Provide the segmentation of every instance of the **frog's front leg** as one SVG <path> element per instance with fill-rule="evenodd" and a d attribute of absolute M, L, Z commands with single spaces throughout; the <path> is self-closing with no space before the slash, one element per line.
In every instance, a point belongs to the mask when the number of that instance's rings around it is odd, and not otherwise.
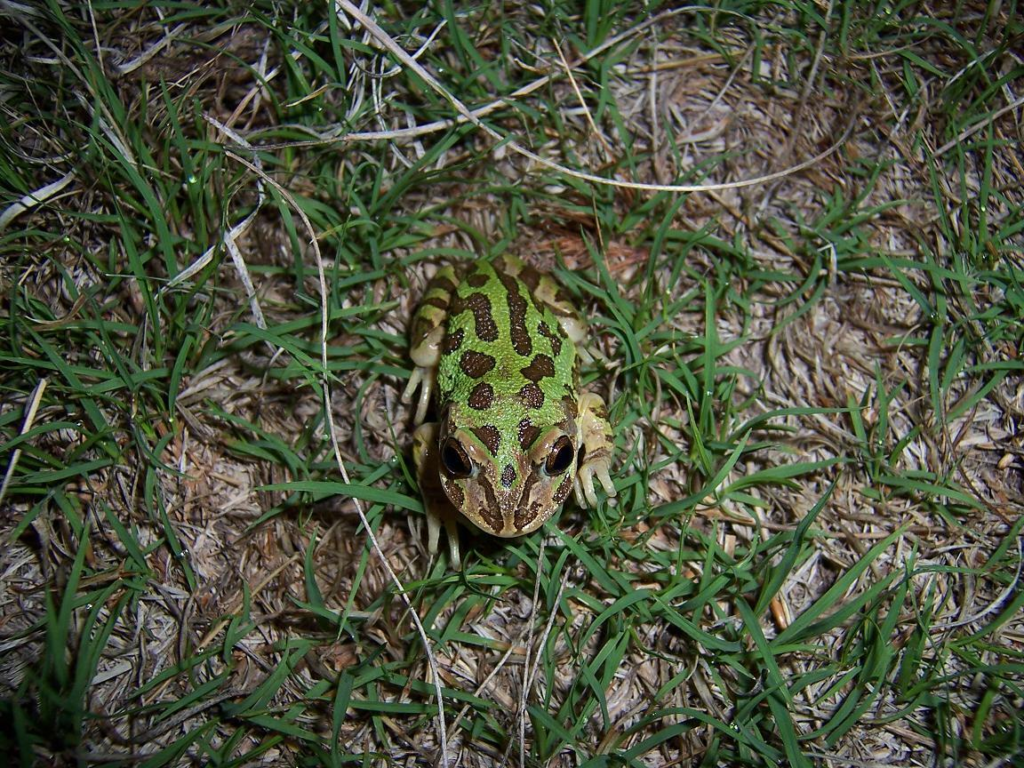
<path fill-rule="evenodd" d="M 445 337 L 445 323 L 450 302 L 458 283 L 454 267 L 446 266 L 439 270 L 428 284 L 427 289 L 413 317 L 410 335 L 410 355 L 415 367 L 401 398 L 403 403 L 410 403 L 417 389 L 422 386 L 414 420 L 415 424 L 423 424 L 436 381 L 436 374 L 442 351 L 441 347 Z"/>
<path fill-rule="evenodd" d="M 579 410 L 578 423 L 585 451 L 583 462 L 578 468 L 574 483 L 575 496 L 579 507 L 596 506 L 597 500 L 594 484 L 595 476 L 610 498 L 616 496 L 616 490 L 610 476 L 610 465 L 613 448 L 611 427 L 607 419 L 606 407 L 602 397 L 585 391 L 580 397 L 578 405 Z"/>
<path fill-rule="evenodd" d="M 461 569 L 458 524 L 458 513 L 448 499 L 440 482 L 438 458 L 438 423 L 426 423 L 418 427 L 413 437 L 413 459 L 417 470 L 418 480 L 426 511 L 428 531 L 428 551 L 432 556 L 437 554 L 441 525 L 445 527 L 448 538 L 449 550 L 452 567 L 457 570 Z"/>

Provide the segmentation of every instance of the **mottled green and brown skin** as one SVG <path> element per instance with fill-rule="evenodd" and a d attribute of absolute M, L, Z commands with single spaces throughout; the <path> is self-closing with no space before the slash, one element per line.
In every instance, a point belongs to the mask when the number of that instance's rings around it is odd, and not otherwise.
<path fill-rule="evenodd" d="M 457 527 L 458 512 L 483 531 L 501 537 L 521 536 L 538 528 L 555 513 L 573 490 L 580 506 L 596 505 L 595 477 L 611 497 L 616 493 L 609 474 L 612 443 L 604 402 L 595 394 L 579 391 L 579 366 L 587 327 L 555 280 L 508 255 L 493 262 L 441 269 L 431 281 L 412 322 L 410 355 L 416 366 L 402 399 L 409 403 L 422 385 L 415 420 L 414 457 L 427 506 L 430 552 L 436 553 L 441 522 L 447 529 L 453 566 L 460 567 Z M 438 422 L 423 424 L 430 398 L 436 391 Z"/>

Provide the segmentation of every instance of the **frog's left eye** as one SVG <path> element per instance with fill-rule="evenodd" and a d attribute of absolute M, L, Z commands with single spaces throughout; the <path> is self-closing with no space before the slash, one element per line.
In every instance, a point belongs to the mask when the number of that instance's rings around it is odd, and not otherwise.
<path fill-rule="evenodd" d="M 545 462 L 545 471 L 547 475 L 552 476 L 558 475 L 564 473 L 571 465 L 575 456 L 575 451 L 569 436 L 562 435 L 555 443 Z"/>
<path fill-rule="evenodd" d="M 455 437 L 449 437 L 444 443 L 441 450 L 441 460 L 445 470 L 452 478 L 468 478 L 473 472 L 473 465 L 465 449 Z"/>

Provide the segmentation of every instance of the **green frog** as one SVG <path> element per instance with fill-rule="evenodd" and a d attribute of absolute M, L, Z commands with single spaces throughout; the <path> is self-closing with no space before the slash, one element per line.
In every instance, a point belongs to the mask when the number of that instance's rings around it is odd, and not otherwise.
<path fill-rule="evenodd" d="M 447 530 L 451 564 L 461 568 L 457 523 L 460 516 L 484 532 L 501 537 L 518 537 L 536 530 L 558 511 L 572 491 L 580 507 L 596 506 L 595 478 L 611 498 L 617 492 L 610 476 L 612 437 L 604 401 L 596 394 L 580 390 L 579 366 L 593 359 L 583 344 L 587 326 L 565 291 L 552 278 L 510 255 L 487 262 L 444 266 L 434 276 L 412 320 L 410 356 L 416 366 L 401 399 L 411 404 L 418 388 L 413 455 L 427 510 L 429 552 L 436 555 L 441 525 Z M 424 423 L 430 399 L 436 398 L 437 422 Z"/>

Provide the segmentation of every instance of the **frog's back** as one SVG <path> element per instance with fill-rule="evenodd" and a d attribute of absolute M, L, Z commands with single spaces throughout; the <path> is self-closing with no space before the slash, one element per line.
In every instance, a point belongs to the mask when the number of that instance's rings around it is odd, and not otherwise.
<path fill-rule="evenodd" d="M 517 423 L 525 411 L 535 424 L 554 423 L 565 415 L 561 402 L 566 397 L 576 400 L 576 347 L 565 335 L 551 310 L 539 302 L 523 280 L 488 262 L 478 262 L 464 268 L 451 303 L 438 373 L 439 404 L 442 410 L 451 403 L 465 404 L 472 410 L 489 413 Z"/>

